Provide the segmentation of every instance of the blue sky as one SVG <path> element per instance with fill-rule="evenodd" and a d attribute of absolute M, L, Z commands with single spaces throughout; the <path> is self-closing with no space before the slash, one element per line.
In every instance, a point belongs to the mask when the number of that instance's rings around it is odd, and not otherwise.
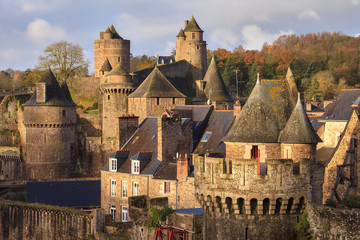
<path fill-rule="evenodd" d="M 253 0 L 249 1 L 237 0 L 184 0 L 180 1 L 170 0 L 131 0 L 127 1 L 119 0 L 22 0 L 0 0 L 0 71 L 9 68 L 22 70 L 35 67 L 39 56 L 46 46 L 56 41 L 65 40 L 78 44 L 83 47 L 86 59 L 93 63 L 93 41 L 99 38 L 99 32 L 105 30 L 107 26 L 114 25 L 118 32 L 123 38 L 131 40 L 131 51 L 135 56 L 143 54 L 152 55 L 168 55 L 175 46 L 177 33 L 184 24 L 184 20 L 189 19 L 193 15 L 204 32 L 204 38 L 208 44 L 208 49 L 226 48 L 231 51 L 240 44 L 247 49 L 259 49 L 265 41 L 270 44 L 282 34 L 317 32 L 327 31 L 331 32 L 340 31 L 351 36 L 357 36 L 360 32 L 360 0 Z M 88 72 L 93 73 L 93 64 Z"/>

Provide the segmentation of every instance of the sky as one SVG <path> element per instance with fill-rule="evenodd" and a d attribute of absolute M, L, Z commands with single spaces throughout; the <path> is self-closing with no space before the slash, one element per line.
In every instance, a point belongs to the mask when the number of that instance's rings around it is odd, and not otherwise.
<path fill-rule="evenodd" d="M 93 44 L 94 40 L 99 39 L 99 33 L 113 24 L 120 36 L 131 41 L 131 53 L 135 56 L 145 54 L 153 56 L 160 55 L 169 55 L 175 47 L 177 35 L 180 29 L 184 27 L 184 20 L 194 17 L 204 32 L 204 40 L 208 42 L 207 49 L 214 50 L 221 47 L 231 51 L 240 45 L 247 49 L 260 49 L 265 42 L 270 44 L 281 35 L 294 33 L 298 35 L 313 32 L 341 32 L 350 36 L 358 36 L 360 32 L 360 0 L 212 0 L 105 0 L 0 0 L 0 70 L 11 68 L 15 70 L 24 70 L 28 68 L 34 68 L 37 64 L 39 56 L 48 45 L 54 42 L 64 40 L 80 45 L 84 50 L 85 58 L 91 62 L 89 73 L 93 73 L 93 63 L 94 55 Z"/>

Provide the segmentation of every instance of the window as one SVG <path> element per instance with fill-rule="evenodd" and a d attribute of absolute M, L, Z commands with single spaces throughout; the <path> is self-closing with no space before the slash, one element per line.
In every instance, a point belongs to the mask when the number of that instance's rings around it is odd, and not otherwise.
<path fill-rule="evenodd" d="M 192 39 L 195 39 L 195 33 L 192 33 Z"/>
<path fill-rule="evenodd" d="M 133 185 L 133 196 L 138 196 L 139 187 L 139 183 L 138 182 L 134 182 Z"/>
<path fill-rule="evenodd" d="M 118 62 L 122 61 L 121 60 L 119 56 L 118 58 Z"/>
<path fill-rule="evenodd" d="M 170 191 L 170 182 L 164 182 L 164 193 L 169 193 Z"/>
<path fill-rule="evenodd" d="M 159 105 L 159 98 L 157 98 L 157 105 Z"/>
<path fill-rule="evenodd" d="M 229 168 L 228 166 L 229 170 L 229 174 L 232 174 L 232 162 L 230 159 L 228 162 Z"/>
<path fill-rule="evenodd" d="M 127 196 L 127 181 L 122 181 L 122 198 L 126 198 Z"/>
<path fill-rule="evenodd" d="M 114 197 L 116 196 L 116 180 L 113 180 L 112 178 L 111 183 L 111 196 Z"/>
<path fill-rule="evenodd" d="M 175 98 L 172 98 L 172 104 L 175 104 Z"/>
<path fill-rule="evenodd" d="M 140 161 L 138 160 L 132 160 L 132 174 L 139 174 L 140 170 Z"/>
<path fill-rule="evenodd" d="M 206 132 L 203 137 L 202 136 L 201 142 L 207 142 L 210 137 L 212 133 L 210 132 Z"/>
<path fill-rule="evenodd" d="M 66 110 L 63 110 L 62 112 L 62 116 L 64 116 L 65 118 L 66 114 Z"/>
<path fill-rule="evenodd" d="M 260 150 L 259 152 L 258 146 L 253 146 L 251 152 L 251 159 L 259 159 L 260 155 Z"/>
<path fill-rule="evenodd" d="M 127 222 L 128 220 L 128 208 L 124 206 L 122 206 L 122 222 Z"/>
<path fill-rule="evenodd" d="M 110 214 L 112 217 L 113 221 L 115 221 L 116 217 L 116 206 L 114 205 L 110 205 Z"/>
<path fill-rule="evenodd" d="M 110 100 L 110 95 L 108 95 L 108 100 Z"/>
<path fill-rule="evenodd" d="M 224 159 L 223 162 L 223 174 L 224 174 L 228 173 L 226 171 L 226 159 Z"/>
<path fill-rule="evenodd" d="M 113 158 L 111 158 L 110 161 L 110 171 L 116 172 L 117 170 L 117 159 Z"/>

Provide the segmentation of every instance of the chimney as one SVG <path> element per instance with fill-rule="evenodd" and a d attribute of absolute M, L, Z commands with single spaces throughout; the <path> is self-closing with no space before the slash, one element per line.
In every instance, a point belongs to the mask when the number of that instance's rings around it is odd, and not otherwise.
<path fill-rule="evenodd" d="M 312 110 L 312 106 L 311 101 L 306 101 L 306 111 L 311 111 Z"/>
<path fill-rule="evenodd" d="M 42 82 L 40 83 L 36 83 L 36 102 L 39 103 L 45 103 L 46 101 L 46 83 Z"/>
<path fill-rule="evenodd" d="M 189 22 L 189 20 L 185 20 L 185 28 L 186 28 Z"/>
<path fill-rule="evenodd" d="M 125 143 L 129 140 L 134 133 L 135 133 L 139 126 L 139 117 L 135 116 L 120 116 L 122 117 L 118 117 L 118 132 L 116 141 L 116 145 L 117 149 L 121 149 Z"/>
<path fill-rule="evenodd" d="M 236 117 L 238 117 L 240 113 L 242 108 L 241 109 L 241 105 L 240 101 L 236 101 L 236 102 L 233 106 L 234 111 L 233 115 Z"/>
<path fill-rule="evenodd" d="M 177 180 L 179 181 L 184 179 L 188 176 L 190 167 L 188 155 L 187 153 L 183 154 L 179 154 L 179 156 L 177 159 Z"/>
<path fill-rule="evenodd" d="M 181 124 L 175 121 L 170 117 L 163 116 L 163 117 L 158 118 L 157 145 L 157 156 L 158 160 L 163 161 L 168 161 L 173 160 L 176 156 L 176 150 L 178 146 L 179 142 L 182 138 L 183 136 L 182 135 Z"/>

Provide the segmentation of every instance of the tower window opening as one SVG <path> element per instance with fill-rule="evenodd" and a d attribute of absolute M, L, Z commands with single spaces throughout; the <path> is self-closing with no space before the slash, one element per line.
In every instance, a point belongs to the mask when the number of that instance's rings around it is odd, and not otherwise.
<path fill-rule="evenodd" d="M 197 45 L 197 49 L 199 49 L 199 45 Z"/>
<path fill-rule="evenodd" d="M 108 100 L 110 100 L 110 95 L 108 95 Z"/>
<path fill-rule="evenodd" d="M 195 39 L 195 33 L 192 33 L 192 39 Z"/>
<path fill-rule="evenodd" d="M 118 56 L 118 62 L 122 61 L 121 60 L 120 56 L 119 58 Z"/>
<path fill-rule="evenodd" d="M 172 104 L 175 104 L 175 98 L 172 98 Z"/>
<path fill-rule="evenodd" d="M 157 105 L 159 105 L 159 98 L 157 98 Z"/>
<path fill-rule="evenodd" d="M 65 118 L 66 114 L 66 110 L 63 110 L 62 112 L 62 116 L 64 116 Z"/>

